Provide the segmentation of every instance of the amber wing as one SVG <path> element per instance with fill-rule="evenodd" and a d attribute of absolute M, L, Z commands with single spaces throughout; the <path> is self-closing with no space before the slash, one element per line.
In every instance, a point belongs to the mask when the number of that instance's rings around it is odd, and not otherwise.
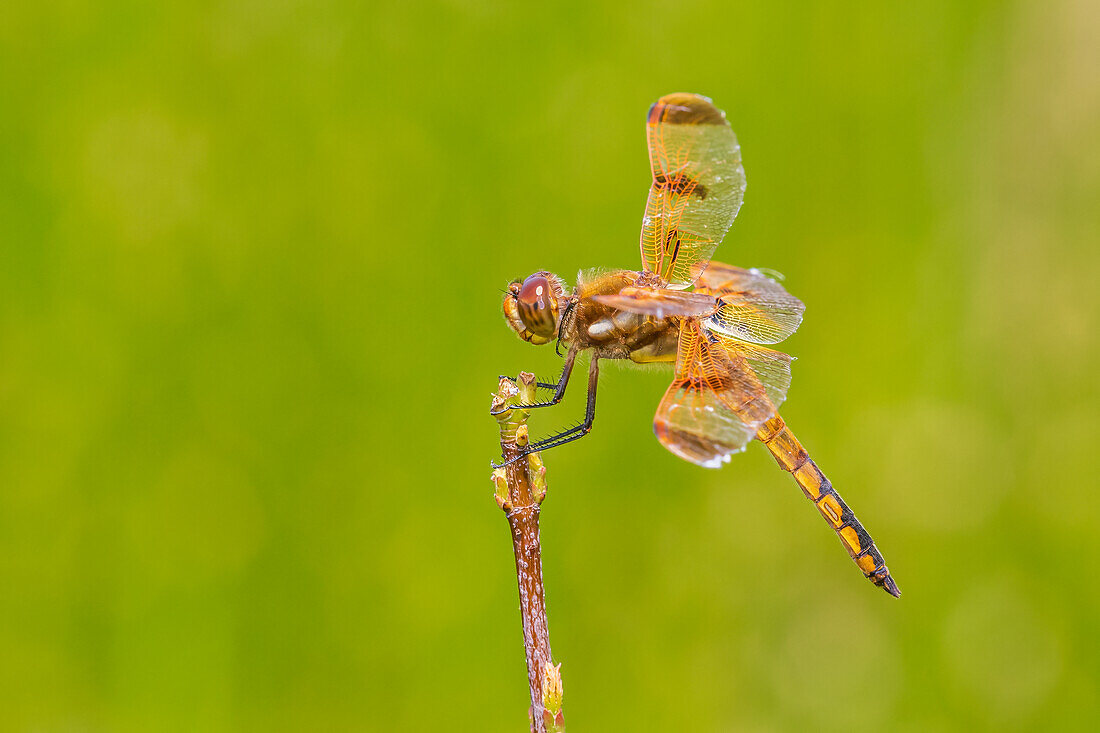
<path fill-rule="evenodd" d="M 802 321 L 805 306 L 799 299 L 789 294 L 781 284 L 758 270 L 749 270 L 712 261 L 697 282 L 697 292 L 710 294 L 720 300 L 717 310 L 703 323 L 706 328 L 743 340 L 761 344 L 774 344 L 784 340 L 796 331 Z"/>
<path fill-rule="evenodd" d="M 618 293 L 592 296 L 592 300 L 619 310 L 661 318 L 672 317 L 703 317 L 715 314 L 719 304 L 715 297 L 705 292 L 687 292 L 676 290 L 629 286 L 621 289 Z"/>
<path fill-rule="evenodd" d="M 741 205 L 746 185 L 738 142 L 723 113 L 706 98 L 698 95 L 678 93 L 665 96 L 651 107 L 647 121 L 647 133 L 652 179 L 641 235 L 641 252 L 644 269 L 659 275 L 673 290 L 687 288 L 694 283 L 730 227 Z"/>
<path fill-rule="evenodd" d="M 686 319 L 681 323 L 675 377 L 661 402 L 654 420 L 654 431 L 660 442 L 669 450 L 682 458 L 706 467 L 719 467 L 733 453 L 741 451 L 765 422 L 775 414 L 785 398 L 790 384 L 790 356 L 781 352 L 738 340 L 703 328 L 696 319 Z"/>

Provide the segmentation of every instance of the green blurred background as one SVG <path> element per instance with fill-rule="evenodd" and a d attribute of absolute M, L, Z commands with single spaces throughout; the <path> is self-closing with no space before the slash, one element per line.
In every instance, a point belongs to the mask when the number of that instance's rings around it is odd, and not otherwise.
<path fill-rule="evenodd" d="M 596 429 L 588 439 L 547 454 L 551 490 L 542 517 L 552 645 L 562 665 L 571 731 L 1072 730 L 1096 724 L 1100 628 L 1097 477 L 1100 268 L 1100 12 L 1094 2 L 771 3 L 671 2 L 566 3 L 144 2 L 72 2 L 6 5 L 0 39 L 0 729 L 16 731 L 525 730 L 526 684 L 510 537 L 487 480 L 499 447 L 487 406 L 498 373 L 556 373 L 554 353 L 519 342 L 500 318 L 500 287 L 543 266 L 571 278 L 582 266 L 634 267 L 648 174 L 643 121 L 650 102 L 670 91 L 704 92 L 726 110 L 744 150 L 748 197 L 718 259 L 780 270 L 809 312 L 787 349 L 800 357 L 784 415 L 881 546 L 905 595 L 898 602 L 865 582 L 813 508 L 758 444 L 718 473 L 677 461 L 653 439 L 650 425 L 667 373 L 605 369 Z M 581 388 L 562 407 L 533 421 L 546 432 L 582 414 Z"/>

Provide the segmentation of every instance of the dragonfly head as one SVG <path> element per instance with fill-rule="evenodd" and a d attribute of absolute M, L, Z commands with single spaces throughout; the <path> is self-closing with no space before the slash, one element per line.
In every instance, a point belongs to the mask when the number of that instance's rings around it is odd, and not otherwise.
<path fill-rule="evenodd" d="M 564 285 L 561 279 L 555 275 L 546 271 L 538 271 L 522 281 L 516 280 L 511 283 L 503 301 L 503 311 L 508 324 L 521 339 L 537 345 L 549 343 L 555 339 L 561 314 L 560 308 L 566 298 Z"/>

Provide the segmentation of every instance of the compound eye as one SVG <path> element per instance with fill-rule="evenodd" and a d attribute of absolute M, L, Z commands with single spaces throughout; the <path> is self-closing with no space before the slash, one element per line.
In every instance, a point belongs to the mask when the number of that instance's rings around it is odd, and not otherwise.
<path fill-rule="evenodd" d="M 520 301 L 532 306 L 543 307 L 548 304 L 548 297 L 552 293 L 550 284 L 547 278 L 541 275 L 530 275 L 522 284 L 519 290 L 518 297 Z"/>
<path fill-rule="evenodd" d="M 555 294 L 548 279 L 541 275 L 531 275 L 525 280 L 516 296 L 519 315 L 524 324 L 532 333 L 546 337 L 552 336 L 556 330 L 557 303 Z"/>

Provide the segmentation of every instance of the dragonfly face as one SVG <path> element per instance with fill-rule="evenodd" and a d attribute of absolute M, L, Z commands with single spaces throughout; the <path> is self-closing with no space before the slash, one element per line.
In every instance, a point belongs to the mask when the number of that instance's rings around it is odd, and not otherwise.
<path fill-rule="evenodd" d="M 557 334 L 561 313 L 561 306 L 566 297 L 562 280 L 555 275 L 546 271 L 539 271 L 529 276 L 523 281 L 513 281 L 504 297 L 503 310 L 508 324 L 520 338 L 532 344 L 540 345 L 551 342 Z"/>
<path fill-rule="evenodd" d="M 576 357 L 582 350 L 591 353 L 585 421 L 578 426 L 528 445 L 524 453 L 546 450 L 586 435 L 593 425 L 599 359 L 627 359 L 637 362 L 676 362 L 673 380 L 656 410 L 653 427 L 659 442 L 673 454 L 704 467 L 719 467 L 755 438 L 762 442 L 820 510 L 867 578 L 894 595 L 900 595 L 875 545 L 777 413 L 790 385 L 792 356 L 771 348 L 798 330 L 805 305 L 763 272 L 713 262 L 711 257 L 735 219 L 746 187 L 739 144 L 723 112 L 704 96 L 671 93 L 652 105 L 645 121 L 652 177 L 640 236 L 641 270 L 620 270 L 582 278 L 570 294 L 559 277 L 542 270 L 511 284 L 502 304 L 507 322 L 522 340 L 538 345 L 556 341 L 567 346 L 561 378 L 555 383 L 539 383 L 539 387 L 554 390 L 551 399 L 524 407 L 546 407 L 561 401 Z"/>

